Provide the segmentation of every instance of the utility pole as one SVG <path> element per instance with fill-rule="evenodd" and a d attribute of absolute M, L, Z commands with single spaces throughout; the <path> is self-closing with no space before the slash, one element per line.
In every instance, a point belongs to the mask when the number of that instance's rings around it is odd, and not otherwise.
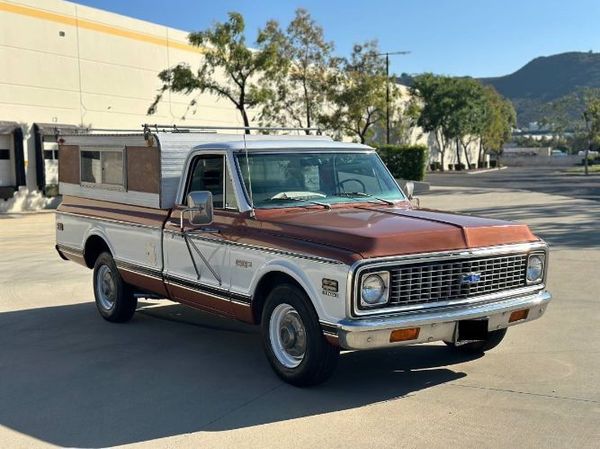
<path fill-rule="evenodd" d="M 375 55 L 379 57 L 385 56 L 386 70 L 386 143 L 390 145 L 390 95 L 389 72 L 389 55 L 406 55 L 412 53 L 409 51 L 398 51 L 394 52 L 386 52 Z"/>

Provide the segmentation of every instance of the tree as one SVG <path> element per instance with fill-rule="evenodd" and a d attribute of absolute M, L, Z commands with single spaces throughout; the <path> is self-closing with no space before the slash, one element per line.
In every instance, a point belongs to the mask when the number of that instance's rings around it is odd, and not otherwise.
<path fill-rule="evenodd" d="M 378 55 L 380 53 L 376 41 L 371 41 L 360 45 L 355 45 L 350 59 L 341 59 L 339 76 L 333 83 L 329 95 L 332 102 L 334 111 L 323 115 L 322 120 L 326 125 L 339 135 L 344 134 L 357 138 L 361 143 L 365 143 L 372 134 L 373 126 L 385 116 L 386 103 L 385 98 L 387 78 L 383 61 Z M 395 88 L 391 95 L 397 95 Z"/>
<path fill-rule="evenodd" d="M 236 12 L 230 12 L 228 22 L 217 23 L 207 30 L 189 33 L 188 40 L 191 45 L 203 48 L 203 62 L 199 69 L 194 73 L 189 65 L 182 63 L 158 73 L 163 85 L 153 103 L 148 110 L 148 114 L 154 114 L 165 92 L 169 91 L 188 95 L 194 92 L 202 93 L 208 92 L 231 102 L 239 112 L 245 127 L 250 127 L 247 109 L 257 105 L 265 97 L 265 91 L 256 81 L 261 74 L 272 70 L 277 60 L 275 45 L 265 45 L 258 51 L 247 48 L 244 35 L 245 25 L 242 15 Z M 196 102 L 196 98 L 189 103 L 193 106 Z"/>
<path fill-rule="evenodd" d="M 585 142 L 585 159 L 584 157 L 585 175 L 589 174 L 588 167 L 588 161 L 589 151 L 592 147 L 600 138 L 600 89 L 593 88 L 580 89 L 569 95 L 560 98 L 549 105 L 547 114 L 545 121 L 551 129 L 558 133 L 560 138 L 568 130 L 573 135 L 570 142 Z"/>
<path fill-rule="evenodd" d="M 259 34 L 258 42 L 261 49 L 276 49 L 277 53 L 276 69 L 262 80 L 264 85 L 270 88 L 261 107 L 260 120 L 265 123 L 275 123 L 284 126 L 291 121 L 297 126 L 305 128 L 313 127 L 318 124 L 318 119 L 323 113 L 326 102 L 326 95 L 333 75 L 332 71 L 333 63 L 331 56 L 334 47 L 332 42 L 325 41 L 323 30 L 313 19 L 305 9 L 300 8 L 284 33 L 275 21 L 268 22 L 266 27 Z"/>
<path fill-rule="evenodd" d="M 483 87 L 479 81 L 471 78 L 453 78 L 449 83 L 449 90 L 448 94 L 451 99 L 451 108 L 449 117 L 448 134 L 456 140 L 457 160 L 461 164 L 461 148 L 464 152 L 468 169 L 471 165 L 471 161 L 469 155 L 469 148 L 480 136 L 485 124 L 485 100 Z"/>
<path fill-rule="evenodd" d="M 433 133 L 440 153 L 441 168 L 442 172 L 445 168 L 444 160 L 448 143 L 453 136 L 450 127 L 450 123 L 454 108 L 453 99 L 450 94 L 451 90 L 452 78 L 444 76 L 438 76 L 431 74 L 425 74 L 417 76 L 413 79 L 413 83 L 410 89 L 412 96 L 420 101 L 421 105 L 421 109 L 417 124 L 426 132 Z"/>
<path fill-rule="evenodd" d="M 498 157 L 501 155 L 503 146 L 511 137 L 513 128 L 516 124 L 516 113 L 512 104 L 509 100 L 505 99 L 491 86 L 486 86 L 483 91 L 485 102 L 485 111 L 484 124 L 480 134 L 480 142 L 479 163 L 483 163 L 483 155 L 485 151 L 491 152 L 495 153 Z"/>
<path fill-rule="evenodd" d="M 589 163 L 588 159 L 590 151 L 594 141 L 600 140 L 600 97 L 597 92 L 589 92 L 585 101 L 585 109 L 583 113 L 583 117 L 588 139 L 588 144 L 586 148 L 584 157 L 585 175 L 589 175 L 589 171 L 588 167 Z"/>
<path fill-rule="evenodd" d="M 423 132 L 418 126 L 417 122 L 420 114 L 421 105 L 419 100 L 409 95 L 404 95 L 399 86 L 391 84 L 390 87 L 393 87 L 396 93 L 394 102 L 390 102 L 390 144 L 395 145 L 407 145 L 423 136 Z M 386 140 L 386 124 L 385 120 L 381 120 L 373 125 L 372 131 L 373 136 L 372 140 L 379 145 L 385 144 Z"/>

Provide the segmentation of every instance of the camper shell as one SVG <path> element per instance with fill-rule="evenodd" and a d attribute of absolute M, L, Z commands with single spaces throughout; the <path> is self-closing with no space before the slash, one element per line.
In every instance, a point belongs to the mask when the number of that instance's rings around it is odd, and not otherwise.
<path fill-rule="evenodd" d="M 164 130 L 146 128 L 144 132 L 132 133 L 128 131 L 112 133 L 93 132 L 89 133 L 63 134 L 59 137 L 60 145 L 59 191 L 63 195 L 116 202 L 133 205 L 168 210 L 175 205 L 180 182 L 186 167 L 186 162 L 194 150 L 208 149 L 234 151 L 263 149 L 306 148 L 312 146 L 319 148 L 349 148 L 348 144 L 339 143 L 326 136 L 308 135 L 252 135 L 210 132 L 203 129 L 198 131 L 187 129 Z M 122 183 L 104 184 L 100 178 L 99 182 L 90 182 L 86 175 L 82 176 L 82 155 L 88 152 L 99 153 L 101 158 L 105 154 L 115 154 L 121 157 L 116 159 L 122 162 Z M 110 169 L 99 165 L 100 171 Z"/>

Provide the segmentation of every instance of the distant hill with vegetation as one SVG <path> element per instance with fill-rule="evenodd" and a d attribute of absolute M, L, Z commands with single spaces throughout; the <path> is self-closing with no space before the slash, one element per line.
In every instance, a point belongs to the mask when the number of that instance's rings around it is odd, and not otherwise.
<path fill-rule="evenodd" d="M 484 83 L 494 86 L 498 92 L 512 101 L 517 111 L 518 122 L 521 127 L 531 122 L 543 120 L 545 112 L 545 108 L 547 104 L 585 88 L 600 88 L 600 53 L 586 52 L 569 52 L 550 56 L 535 58 L 520 69 L 509 75 L 498 77 L 479 79 Z"/>
<path fill-rule="evenodd" d="M 492 85 L 500 94 L 512 101 L 517 112 L 518 126 L 523 127 L 532 122 L 540 122 L 546 117 L 549 103 L 553 102 L 585 88 L 600 88 L 600 53 L 586 52 L 569 52 L 550 56 L 540 57 L 534 59 L 512 74 L 498 77 L 480 78 L 481 83 Z M 409 87 L 412 83 L 412 76 L 403 73 L 396 81 Z"/>

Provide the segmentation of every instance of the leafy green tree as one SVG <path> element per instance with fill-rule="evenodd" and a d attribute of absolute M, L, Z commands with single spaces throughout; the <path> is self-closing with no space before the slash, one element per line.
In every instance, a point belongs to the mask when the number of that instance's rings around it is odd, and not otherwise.
<path fill-rule="evenodd" d="M 364 143 L 373 135 L 373 126 L 385 116 L 386 104 L 386 87 L 387 79 L 383 60 L 378 56 L 380 52 L 376 41 L 370 41 L 363 44 L 354 46 L 350 59 L 341 59 L 338 77 L 332 84 L 329 96 L 333 104 L 333 112 L 322 116 L 323 123 L 339 135 L 349 135 Z M 392 89 L 392 96 L 397 95 L 396 89 Z"/>
<path fill-rule="evenodd" d="M 483 156 L 485 151 L 495 153 L 498 159 L 502 153 L 503 146 L 511 137 L 513 128 L 516 124 L 516 113 L 512 104 L 509 100 L 505 99 L 491 86 L 485 86 L 483 92 L 485 103 L 484 125 L 480 132 L 480 142 L 479 163 L 483 163 Z"/>
<path fill-rule="evenodd" d="M 461 163 L 461 152 L 465 152 L 464 153 L 468 168 L 471 164 L 469 147 L 478 140 L 485 124 L 485 100 L 483 87 L 479 81 L 471 78 L 452 78 L 449 84 L 449 90 L 448 94 L 451 100 L 451 109 L 449 121 L 449 135 L 456 140 L 457 159 L 459 164 Z"/>
<path fill-rule="evenodd" d="M 548 107 L 544 122 L 551 130 L 558 134 L 559 140 L 564 141 L 570 140 L 573 152 L 578 150 L 577 145 L 585 145 L 585 156 L 584 160 L 585 170 L 585 175 L 589 174 L 588 167 L 588 155 L 593 146 L 600 143 L 600 89 L 594 88 L 585 88 L 558 99 L 551 103 Z M 566 131 L 569 131 L 570 139 L 567 139 Z"/>
<path fill-rule="evenodd" d="M 323 113 L 327 98 L 326 95 L 333 77 L 332 69 L 334 64 L 331 54 L 334 48 L 333 43 L 325 40 L 323 30 L 305 9 L 296 9 L 296 15 L 284 32 L 275 21 L 268 22 L 266 27 L 260 32 L 258 40 L 259 47 L 268 51 L 277 50 L 277 62 L 272 73 L 263 78 L 263 84 L 269 88 L 259 116 L 262 123 L 274 123 L 284 126 L 291 122 L 296 126 L 307 128 L 318 126 L 318 119 Z"/>
<path fill-rule="evenodd" d="M 585 102 L 585 109 L 583 113 L 583 118 L 585 122 L 585 127 L 588 139 L 588 144 L 586 147 L 584 159 L 585 175 L 589 175 L 589 171 L 588 167 L 589 163 L 589 151 L 590 151 L 594 141 L 600 140 L 600 95 L 596 92 L 589 92 Z"/>
<path fill-rule="evenodd" d="M 440 153 L 442 171 L 445 167 L 444 161 L 447 148 L 453 141 L 455 145 L 458 164 L 460 164 L 463 153 L 468 167 L 472 164 L 469 148 L 482 138 L 494 115 L 490 109 L 499 105 L 503 107 L 497 119 L 504 118 L 511 123 L 510 115 L 505 109 L 505 105 L 499 103 L 489 104 L 491 92 L 478 81 L 471 78 L 459 78 L 426 74 L 415 77 L 411 88 L 413 95 L 421 101 L 421 112 L 417 123 L 422 127 L 424 131 L 433 133 Z M 494 139 L 507 138 L 501 131 L 505 130 L 498 121 L 492 124 L 502 129 L 495 130 Z M 487 135 L 488 140 L 493 136 Z"/>
<path fill-rule="evenodd" d="M 413 97 L 419 100 L 421 107 L 417 123 L 425 132 L 433 133 L 438 148 L 440 152 L 441 170 L 445 170 L 445 157 L 447 148 L 450 141 L 454 137 L 453 130 L 451 126 L 452 117 L 454 112 L 454 100 L 451 95 L 453 79 L 446 76 L 439 76 L 428 73 L 414 77 L 410 90 Z"/>
<path fill-rule="evenodd" d="M 244 35 L 245 23 L 242 15 L 236 12 L 230 12 L 228 22 L 217 23 L 207 30 L 189 33 L 188 38 L 190 44 L 203 49 L 203 61 L 198 71 L 193 71 L 189 65 L 183 63 L 160 72 L 159 77 L 163 84 L 153 103 L 148 110 L 148 114 L 155 113 L 164 93 L 168 91 L 188 95 L 194 92 L 201 94 L 207 92 L 230 101 L 239 112 L 245 127 L 250 127 L 248 109 L 255 106 L 264 100 L 265 90 L 256 82 L 263 73 L 274 70 L 277 60 L 277 49 L 275 45 L 265 45 L 258 52 L 247 47 Z M 189 103 L 193 106 L 196 102 L 196 98 Z"/>

